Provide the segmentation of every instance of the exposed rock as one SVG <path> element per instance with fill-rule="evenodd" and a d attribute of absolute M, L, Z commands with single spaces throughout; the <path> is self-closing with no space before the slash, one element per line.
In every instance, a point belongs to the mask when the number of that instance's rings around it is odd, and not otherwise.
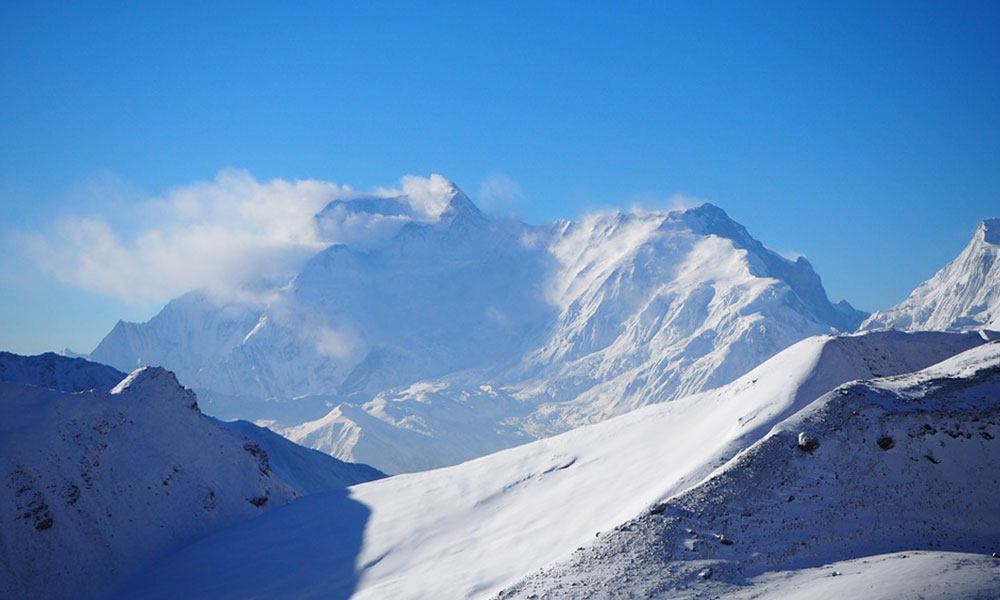
<path fill-rule="evenodd" d="M 807 452 L 812 452 L 819 447 L 819 441 L 815 438 L 808 435 L 804 432 L 800 432 L 798 436 L 798 441 L 797 445 L 800 450 Z"/>

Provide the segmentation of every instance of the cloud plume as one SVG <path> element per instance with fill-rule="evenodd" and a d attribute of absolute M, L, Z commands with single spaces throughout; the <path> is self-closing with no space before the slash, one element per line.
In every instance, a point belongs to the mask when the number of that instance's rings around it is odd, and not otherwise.
<path fill-rule="evenodd" d="M 132 302 L 161 301 L 198 288 L 231 300 L 243 296 L 251 300 L 264 286 L 285 284 L 308 258 L 331 243 L 348 243 L 391 233 L 391 228 L 373 226 L 372 219 L 359 218 L 355 212 L 345 213 L 343 221 L 325 228 L 318 227 L 315 215 L 335 199 L 350 202 L 360 198 L 391 198 L 410 193 L 411 214 L 398 216 L 394 220 L 433 220 L 439 212 L 446 181 L 439 176 L 402 178 L 402 189 L 382 189 L 364 196 L 348 187 L 317 180 L 258 180 L 244 170 L 225 169 L 213 179 L 175 188 L 160 196 L 135 202 L 113 220 L 103 216 L 74 216 L 61 218 L 44 230 L 17 234 L 17 242 L 39 268 L 65 283 Z"/>

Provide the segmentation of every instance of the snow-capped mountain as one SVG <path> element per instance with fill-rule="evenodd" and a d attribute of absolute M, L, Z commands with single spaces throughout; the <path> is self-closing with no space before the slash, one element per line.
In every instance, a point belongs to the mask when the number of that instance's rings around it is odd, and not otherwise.
<path fill-rule="evenodd" d="M 872 314 L 860 327 L 865 330 L 880 329 L 962 331 L 978 329 L 1000 329 L 1000 219 L 989 219 L 981 223 L 971 241 L 958 257 L 949 263 L 928 280 L 922 283 L 902 302 L 889 310 Z"/>
<path fill-rule="evenodd" d="M 0 400 L 3 416 L 0 427 L 0 504 L 8 512 L 0 523 L 0 596 L 7 598 L 96 598 L 147 562 L 196 538 L 286 504 L 302 494 L 332 490 L 383 476 L 369 466 L 345 464 L 319 452 L 301 448 L 279 436 L 246 423 L 220 423 L 200 413 L 195 395 L 180 385 L 173 374 L 160 368 L 143 367 L 112 386 L 105 385 L 116 372 L 105 366 L 52 354 L 32 357 L 4 354 Z"/>
<path fill-rule="evenodd" d="M 262 305 L 219 302 L 196 292 L 172 301 L 161 313 L 145 324 L 119 323 L 92 353 L 92 360 L 130 368 L 151 362 L 175 369 L 181 379 L 196 389 L 249 398 L 294 397 L 313 394 L 333 394 L 343 397 L 356 392 L 371 392 L 472 367 L 491 366 L 515 360 L 538 339 L 553 311 L 536 288 L 545 254 L 521 242 L 528 228 L 518 223 L 488 220 L 456 187 L 441 189 L 443 208 L 436 221 L 394 220 L 413 211 L 414 199 L 361 197 L 349 202 L 336 200 L 316 216 L 316 228 L 331 234 L 356 218 L 396 224 L 396 230 L 376 244 L 367 239 L 358 248 L 335 243 L 312 259 L 290 285 L 274 292 Z"/>
<path fill-rule="evenodd" d="M 732 381 L 782 349 L 810 335 L 855 329 L 864 316 L 845 303 L 832 305 L 807 260 L 790 261 L 769 250 L 720 209 L 708 204 L 690 210 L 609 212 L 540 227 L 484 216 L 459 189 L 441 178 L 432 218 L 418 217 L 428 198 L 366 196 L 333 202 L 316 216 L 316 228 L 331 240 L 359 220 L 379 235 L 332 245 L 313 258 L 292 282 L 255 303 L 225 302 L 195 292 L 173 301 L 147 324 L 119 323 L 92 353 L 92 358 L 123 369 L 154 362 L 175 370 L 221 415 L 274 423 L 294 439 L 344 459 L 365 461 L 393 473 L 449 464 Z"/>
<path fill-rule="evenodd" d="M 588 548 L 661 502 L 670 506 L 698 490 L 713 489 L 734 499 L 726 507 L 739 513 L 742 493 L 753 499 L 784 493 L 768 510 L 754 510 L 757 519 L 778 511 L 809 511 L 821 502 L 808 484 L 866 480 L 879 486 L 882 456 L 908 464 L 913 456 L 920 462 L 903 474 L 925 476 L 927 483 L 899 477 L 888 481 L 907 485 L 894 494 L 911 494 L 914 508 L 926 508 L 921 527 L 977 524 L 992 496 L 981 494 L 951 506 L 997 466 L 987 435 L 1000 435 L 994 398 L 1000 349 L 978 334 L 876 332 L 862 335 L 813 337 L 792 346 L 727 386 L 675 401 L 646 407 L 612 419 L 447 468 L 352 486 L 348 497 L 319 494 L 258 519 L 210 536 L 168 557 L 125 587 L 120 597 L 237 598 L 252 595 L 280 598 L 304 596 L 374 598 L 488 598 L 545 566 L 572 557 L 577 548 Z M 842 411 L 834 410 L 836 399 L 859 390 L 888 389 L 891 380 L 852 384 L 827 394 L 845 382 L 909 372 L 963 352 L 963 359 L 905 381 L 906 411 L 919 436 L 913 441 L 891 420 L 882 432 L 872 406 L 856 401 Z M 758 485 L 748 473 L 739 483 L 720 488 L 715 483 L 754 456 L 762 443 L 777 449 L 753 464 L 762 479 L 779 473 L 804 489 L 786 493 L 779 484 Z M 717 543 L 710 533 L 725 533 L 743 551 L 746 538 L 768 534 L 796 542 L 800 530 L 789 524 L 786 532 L 773 523 L 754 532 L 726 528 L 698 528 L 701 544 Z M 818 437 L 821 446 L 810 457 L 823 461 L 824 468 L 795 472 L 798 459 L 794 438 L 801 428 Z M 983 529 L 959 545 L 952 536 L 943 548 L 981 551 L 980 542 L 999 533 L 994 514 L 983 521 Z M 880 502 L 880 496 L 859 497 L 854 489 L 829 492 L 831 498 L 855 502 L 860 509 Z M 955 463 L 956 470 L 915 471 L 934 466 L 922 453 Z M 830 407 L 829 427 L 800 416 L 817 413 L 816 407 Z M 876 446 L 880 434 L 892 435 L 898 448 L 887 454 Z M 841 450 L 844 437 L 868 452 L 856 455 Z M 856 557 L 839 545 L 827 560 Z M 965 517 L 953 509 L 968 503 L 976 505 Z M 876 393 L 873 406 L 894 405 Z M 919 432 L 925 422 L 936 429 L 934 436 Z M 961 485 L 936 498 L 951 481 Z M 963 437 L 954 442 L 951 433 L 960 429 Z M 856 424 L 850 414 L 853 409 L 861 411 Z M 723 510 L 713 504 L 703 511 Z"/>

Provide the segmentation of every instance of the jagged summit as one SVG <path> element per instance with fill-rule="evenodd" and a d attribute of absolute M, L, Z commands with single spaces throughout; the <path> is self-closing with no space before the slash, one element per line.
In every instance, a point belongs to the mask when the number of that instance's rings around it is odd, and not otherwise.
<path fill-rule="evenodd" d="M 828 300 L 820 278 L 807 259 L 801 256 L 792 261 L 767 248 L 747 231 L 745 227 L 734 220 L 721 208 L 710 203 L 705 203 L 697 207 L 685 210 L 682 217 L 694 230 L 705 235 L 715 235 L 732 241 L 736 247 L 751 252 L 757 260 L 750 263 L 754 275 L 777 278 L 787 282 L 815 313 L 817 318 L 828 322 L 841 331 L 852 331 L 869 315 L 856 309 L 843 299 L 834 306 Z"/>
<path fill-rule="evenodd" d="M 328 203 L 315 217 L 315 223 L 320 239 L 334 245 L 342 245 L 358 250 L 370 250 L 397 236 L 401 231 L 430 226 L 450 227 L 457 224 L 485 223 L 486 219 L 478 208 L 454 183 L 439 175 L 433 175 L 429 178 L 404 178 L 403 188 L 399 190 L 383 190 L 370 194 L 338 198 Z"/>
<path fill-rule="evenodd" d="M 1000 219 L 988 219 L 981 222 L 969 243 L 959 256 L 946 265 L 932 277 L 918 286 L 904 301 L 887 311 L 874 313 L 860 328 L 867 329 L 933 330 L 958 331 L 1000 328 Z"/>
<path fill-rule="evenodd" d="M 185 406 L 197 411 L 198 407 L 196 395 L 190 390 L 180 384 L 174 373 L 161 367 L 141 367 L 135 370 L 109 391 L 113 395 L 140 393 L 153 397 L 162 398 L 179 398 Z"/>
<path fill-rule="evenodd" d="M 322 223 L 332 218 L 341 218 L 344 213 L 373 215 L 422 222 L 435 222 L 464 214 L 480 216 L 482 213 L 461 189 L 451 181 L 439 175 L 432 175 L 423 185 L 409 184 L 402 190 L 389 190 L 333 200 L 316 216 L 318 222 Z"/>

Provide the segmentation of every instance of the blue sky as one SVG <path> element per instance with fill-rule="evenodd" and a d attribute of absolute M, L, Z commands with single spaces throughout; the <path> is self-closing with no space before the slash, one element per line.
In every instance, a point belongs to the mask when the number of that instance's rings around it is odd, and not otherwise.
<path fill-rule="evenodd" d="M 127 299 L 60 282 L 17 250 L 23 234 L 58 235 L 51 225 L 69 215 L 102 215 L 125 237 L 136 224 L 134 204 L 233 167 L 249 171 L 259 180 L 313 178 L 364 188 L 395 184 L 403 174 L 443 173 L 476 199 L 483 181 L 502 176 L 518 183 L 523 197 L 511 209 L 534 224 L 606 207 L 669 206 L 676 193 L 719 204 L 771 248 L 808 256 L 834 299 L 845 298 L 866 311 L 889 307 L 961 250 L 981 218 L 1000 215 L 1000 6 L 984 2 L 597 3 L 591 2 L 333 3 L 5 3 L 0 11 L 0 234 L 5 237 L 0 269 L 0 347 L 25 353 L 68 346 L 88 352 L 118 318 L 148 319 L 163 303 L 155 298 Z"/>

